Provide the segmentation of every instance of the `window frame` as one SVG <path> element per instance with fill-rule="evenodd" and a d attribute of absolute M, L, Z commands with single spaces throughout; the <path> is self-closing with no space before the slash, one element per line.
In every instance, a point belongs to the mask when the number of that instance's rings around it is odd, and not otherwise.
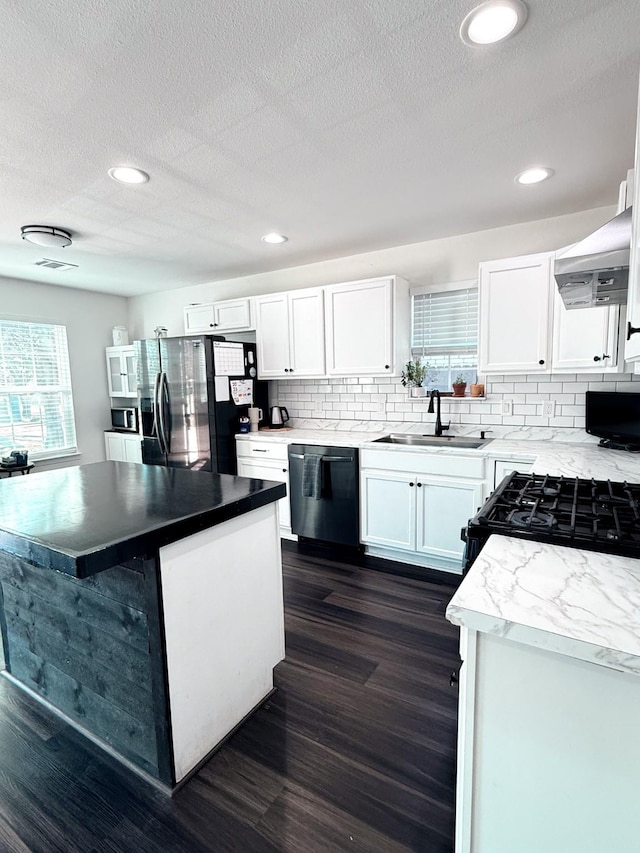
<path fill-rule="evenodd" d="M 410 339 L 411 357 L 414 361 L 423 361 L 429 364 L 435 359 L 442 361 L 447 358 L 448 365 L 432 365 L 432 370 L 446 371 L 447 375 L 446 381 L 433 382 L 433 375 L 428 370 L 425 384 L 429 387 L 436 388 L 442 392 L 451 392 L 453 380 L 459 372 L 467 375 L 467 384 L 477 381 L 478 373 L 479 345 L 479 315 L 475 352 L 472 356 L 468 350 L 464 352 L 457 351 L 455 347 L 430 353 L 427 347 L 414 345 L 416 325 L 415 314 L 415 298 L 432 294 L 449 293 L 460 291 L 475 290 L 479 296 L 479 283 L 477 279 L 459 281 L 414 288 L 410 290 L 411 302 Z M 473 365 L 463 366 L 451 362 L 456 360 L 460 362 L 473 361 Z"/>
<path fill-rule="evenodd" d="M 0 359 L 4 354 L 1 327 L 5 324 L 14 324 L 18 326 L 44 326 L 53 328 L 55 336 L 60 333 L 55 330 L 62 330 L 64 336 L 62 354 L 56 350 L 55 358 L 63 381 L 46 385 L 28 384 L 24 386 L 14 385 L 0 385 L 0 396 L 7 397 L 7 404 L 10 415 L 11 436 L 6 438 L 0 437 L 0 447 L 8 447 L 8 442 L 12 442 L 12 450 L 26 449 L 29 453 L 29 461 L 46 461 L 79 455 L 77 440 L 78 436 L 77 429 L 73 379 L 72 374 L 68 324 L 47 318 L 18 315 L 0 315 Z M 34 449 L 25 441 L 15 438 L 14 404 L 8 396 L 21 397 L 32 395 L 40 395 L 48 392 L 62 395 L 63 405 L 63 413 L 58 422 L 66 435 L 73 440 L 69 443 L 58 447 Z M 47 422 L 41 411 L 39 419 L 36 423 L 42 431 Z M 34 353 L 30 348 L 29 357 Z M 60 342 L 56 342 L 56 347 L 60 347 Z"/>

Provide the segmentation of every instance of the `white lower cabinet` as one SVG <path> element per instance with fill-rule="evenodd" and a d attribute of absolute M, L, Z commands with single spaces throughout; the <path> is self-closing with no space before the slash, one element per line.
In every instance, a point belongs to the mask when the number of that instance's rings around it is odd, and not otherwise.
<path fill-rule="evenodd" d="M 640 705 L 640 679 L 634 674 L 607 667 L 606 656 L 597 664 L 504 637 L 462 628 L 457 760 L 455 853 L 596 853 L 638 850 L 637 789 L 640 761 L 640 740 L 637 736 L 637 710 Z"/>
<path fill-rule="evenodd" d="M 464 544 L 461 539 L 461 530 L 476 513 L 484 498 L 484 482 L 469 480 L 443 478 L 439 479 L 419 475 L 416 483 L 417 501 L 416 552 L 445 560 L 449 560 L 459 565 L 463 557 Z"/>
<path fill-rule="evenodd" d="M 393 451 L 384 453 L 365 451 L 361 452 L 361 540 L 367 547 L 368 553 L 403 562 L 460 573 L 464 546 L 461 537 L 461 530 L 482 504 L 486 493 L 483 458 L 433 454 L 411 454 Z"/>
<path fill-rule="evenodd" d="M 121 433 L 111 432 L 105 432 L 105 439 L 106 457 L 108 461 L 120 461 L 138 463 L 142 463 L 142 455 L 141 438 L 138 434 L 126 435 Z"/>
<path fill-rule="evenodd" d="M 291 518 L 289 498 L 289 484 L 288 465 L 278 461 L 269 461 L 257 462 L 253 460 L 238 459 L 238 475 L 251 478 L 270 480 L 285 483 L 287 490 L 287 496 L 279 500 L 279 519 L 280 527 L 290 532 L 291 526 Z"/>
<path fill-rule="evenodd" d="M 283 538 L 297 539 L 291 532 L 291 518 L 289 488 L 288 444 L 266 440 L 260 433 L 236 439 L 237 464 L 239 476 L 276 481 L 284 483 L 287 490 L 287 496 L 279 500 L 279 513 L 280 533 Z"/>
<path fill-rule="evenodd" d="M 506 460 L 497 459 L 493 461 L 494 468 L 493 483 L 492 488 L 494 488 L 507 476 L 515 471 L 519 473 L 531 473 L 533 466 L 533 460 L 516 459 Z"/>

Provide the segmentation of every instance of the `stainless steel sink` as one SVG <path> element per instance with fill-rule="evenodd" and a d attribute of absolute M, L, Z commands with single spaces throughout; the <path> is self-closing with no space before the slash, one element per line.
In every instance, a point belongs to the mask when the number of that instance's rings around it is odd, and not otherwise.
<path fill-rule="evenodd" d="M 391 434 L 378 439 L 374 443 L 396 444 L 400 445 L 417 446 L 445 446 L 458 447 L 466 449 L 477 449 L 488 443 L 489 439 L 481 439 L 463 436 L 448 436 L 397 434 Z"/>

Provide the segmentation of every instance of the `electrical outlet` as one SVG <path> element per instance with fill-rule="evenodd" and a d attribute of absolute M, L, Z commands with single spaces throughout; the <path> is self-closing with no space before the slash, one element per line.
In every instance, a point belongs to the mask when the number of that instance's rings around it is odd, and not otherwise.
<path fill-rule="evenodd" d="M 513 401 L 504 399 L 502 399 L 501 414 L 507 416 L 512 416 L 513 412 Z"/>
<path fill-rule="evenodd" d="M 555 413 L 556 401 L 554 400 L 543 401 L 542 413 L 544 417 L 554 417 Z"/>

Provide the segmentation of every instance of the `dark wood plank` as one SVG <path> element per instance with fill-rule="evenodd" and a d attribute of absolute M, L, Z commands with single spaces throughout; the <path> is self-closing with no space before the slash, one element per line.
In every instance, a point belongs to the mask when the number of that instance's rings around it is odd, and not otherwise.
<path fill-rule="evenodd" d="M 307 552 L 290 543 L 283 547 L 287 657 L 275 670 L 277 691 L 172 801 L 131 774 L 59 720 L 48 721 L 45 710 L 0 678 L 0 845 L 44 853 L 144 853 L 169 849 L 176 852 L 327 853 L 346 851 L 452 853 L 453 843 L 456 713 L 457 690 L 449 686 L 449 672 L 458 666 L 458 631 L 444 620 L 444 609 L 455 589 L 456 579 L 411 571 L 408 577 L 389 572 L 386 562 L 338 553 Z"/>

